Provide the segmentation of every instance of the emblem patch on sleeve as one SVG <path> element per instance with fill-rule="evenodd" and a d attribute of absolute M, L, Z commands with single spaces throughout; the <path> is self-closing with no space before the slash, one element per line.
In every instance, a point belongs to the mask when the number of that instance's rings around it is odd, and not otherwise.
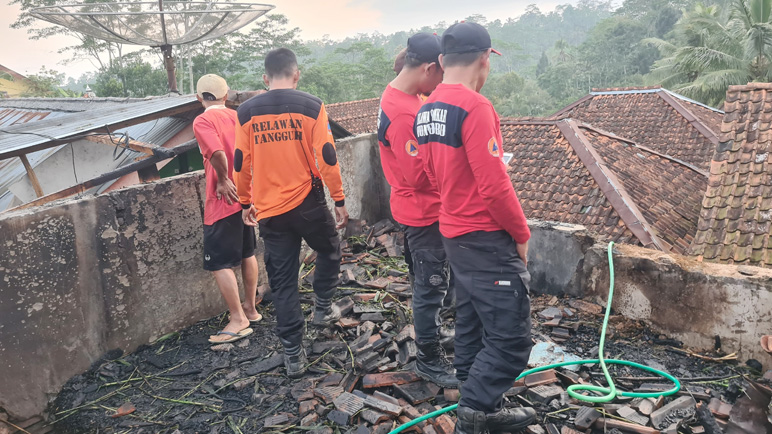
<path fill-rule="evenodd" d="M 492 156 L 496 157 L 500 157 L 499 150 L 500 152 L 500 147 L 495 138 L 491 138 L 488 143 L 488 149 Z"/>
<path fill-rule="evenodd" d="M 405 148 L 407 153 L 411 156 L 414 157 L 418 155 L 418 145 L 416 141 L 414 140 L 409 140 L 406 144 Z"/>

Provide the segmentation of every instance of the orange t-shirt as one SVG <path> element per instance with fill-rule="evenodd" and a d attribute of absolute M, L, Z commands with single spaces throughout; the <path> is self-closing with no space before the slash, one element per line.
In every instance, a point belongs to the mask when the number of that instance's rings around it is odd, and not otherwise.
<path fill-rule="evenodd" d="M 251 98 L 238 108 L 238 125 L 236 135 L 235 176 L 240 202 L 245 208 L 254 203 L 258 220 L 282 214 L 298 207 L 311 191 L 311 173 L 323 180 L 336 204 L 342 204 L 344 200 L 342 181 L 333 138 L 325 108 L 321 100 L 307 93 L 291 89 L 275 89 Z"/>
<path fill-rule="evenodd" d="M 204 166 L 206 181 L 206 196 L 204 210 L 204 225 L 211 225 L 222 219 L 240 211 L 240 205 L 236 202 L 229 206 L 224 198 L 220 199 L 216 197 L 217 174 L 210 162 L 212 155 L 217 151 L 223 151 L 227 157 L 229 177 L 233 182 L 234 155 L 235 149 L 235 135 L 238 124 L 238 119 L 235 111 L 223 106 L 211 106 L 202 114 L 196 117 L 193 123 L 194 133 L 199 145 L 204 161 Z"/>

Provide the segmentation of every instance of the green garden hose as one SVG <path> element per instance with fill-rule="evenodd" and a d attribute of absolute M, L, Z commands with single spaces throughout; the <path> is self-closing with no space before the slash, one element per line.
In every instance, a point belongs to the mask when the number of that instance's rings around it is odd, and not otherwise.
<path fill-rule="evenodd" d="M 662 396 L 670 396 L 679 392 L 681 385 L 677 378 L 667 373 L 635 362 L 611 359 L 607 360 L 604 358 L 605 340 L 614 292 L 613 241 L 608 244 L 608 257 L 610 276 L 610 284 L 606 310 L 602 327 L 599 348 L 599 359 L 572 361 L 552 364 L 524 371 L 518 376 L 517 380 L 531 374 L 555 368 L 572 365 L 595 364 L 599 363 L 609 387 L 604 387 L 589 385 L 571 385 L 566 392 L 572 397 L 578 400 L 594 403 L 604 403 L 612 401 L 619 396 L 637 398 L 656 398 Z M 674 383 L 673 388 L 663 392 L 644 393 L 626 392 L 618 391 L 608 370 L 607 364 L 615 364 L 633 367 L 661 376 Z M 426 420 L 456 409 L 459 404 L 455 404 L 427 414 L 411 421 L 392 430 L 389 434 L 396 434 Z M 601 394 L 600 396 L 586 395 L 580 392 L 586 392 Z"/>

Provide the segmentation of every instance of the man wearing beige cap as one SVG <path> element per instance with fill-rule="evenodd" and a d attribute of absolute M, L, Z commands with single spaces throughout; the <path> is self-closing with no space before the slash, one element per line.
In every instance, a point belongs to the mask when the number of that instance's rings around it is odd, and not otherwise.
<path fill-rule="evenodd" d="M 197 98 L 206 110 L 194 120 L 193 127 L 204 161 L 206 181 L 206 197 L 204 209 L 204 269 L 211 271 L 226 302 L 230 313 L 229 323 L 215 335 L 210 337 L 209 342 L 214 344 L 234 342 L 252 334 L 250 326 L 263 318 L 255 309 L 258 272 L 258 267 L 255 255 L 256 238 L 254 230 L 242 222 L 241 208 L 233 178 L 235 139 L 235 130 L 238 124 L 237 112 L 224 106 L 229 87 L 223 78 L 210 73 L 200 78 L 197 84 Z M 245 288 L 245 302 L 240 304 L 238 284 L 232 268 L 241 265 L 242 275 Z"/>

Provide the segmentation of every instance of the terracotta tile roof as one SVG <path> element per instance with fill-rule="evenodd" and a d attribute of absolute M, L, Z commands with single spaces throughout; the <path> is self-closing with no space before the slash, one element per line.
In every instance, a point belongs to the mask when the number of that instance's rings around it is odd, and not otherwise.
<path fill-rule="evenodd" d="M 551 116 L 551 119 L 573 118 L 627 138 L 661 153 L 669 155 L 694 165 L 704 170 L 708 170 L 711 158 L 718 142 L 717 133 L 723 113 L 659 87 L 638 88 L 595 89 L 588 95 Z"/>
<path fill-rule="evenodd" d="M 692 166 L 615 135 L 572 120 L 539 120 L 506 119 L 501 122 L 505 151 L 514 153 L 510 164 L 510 176 L 528 218 L 580 224 L 607 240 L 638 244 L 682 254 L 686 252 L 695 234 L 701 199 L 707 184 L 707 174 Z M 674 192 L 673 185 L 680 185 Z"/>
<path fill-rule="evenodd" d="M 325 105 L 330 119 L 348 132 L 354 135 L 377 132 L 377 119 L 379 111 L 379 98 L 373 98 L 362 100 Z"/>
<path fill-rule="evenodd" d="M 720 141 L 710 167 L 710 175 L 698 225 L 698 230 L 690 252 L 707 260 L 767 266 L 772 266 L 772 244 L 769 239 L 772 220 L 772 160 L 769 155 L 772 150 L 772 83 L 750 83 L 746 85 L 730 87 L 727 94 L 724 119 L 720 131 Z"/>

